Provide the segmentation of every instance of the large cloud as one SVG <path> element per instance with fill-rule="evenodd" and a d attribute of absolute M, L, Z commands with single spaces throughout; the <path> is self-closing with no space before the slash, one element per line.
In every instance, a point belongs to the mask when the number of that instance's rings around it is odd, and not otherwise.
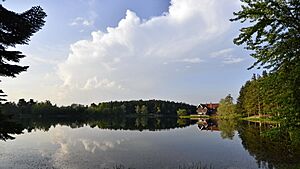
<path fill-rule="evenodd" d="M 62 97 L 71 99 L 79 97 L 87 102 L 95 100 L 101 101 L 106 100 L 147 98 L 159 97 L 163 99 L 165 93 L 180 92 L 184 86 L 181 82 L 192 71 L 201 71 L 198 68 L 210 59 L 217 59 L 210 54 L 226 48 L 226 44 L 223 48 L 218 40 L 225 39 L 231 27 L 231 23 L 227 20 L 232 17 L 232 12 L 239 7 L 238 0 L 172 0 L 168 12 L 161 16 L 155 17 L 149 20 L 143 20 L 136 15 L 133 11 L 127 10 L 125 18 L 121 20 L 117 26 L 113 28 L 107 28 L 107 31 L 95 31 L 91 33 L 91 39 L 85 40 L 81 40 L 71 45 L 70 49 L 70 53 L 66 61 L 60 64 L 58 68 L 58 74 L 63 81 L 63 90 Z M 232 51 L 227 51 L 225 58 L 217 57 L 220 63 L 233 64 L 243 60 L 227 53 Z M 200 76 L 194 78 L 201 78 L 201 72 L 198 72 Z"/>

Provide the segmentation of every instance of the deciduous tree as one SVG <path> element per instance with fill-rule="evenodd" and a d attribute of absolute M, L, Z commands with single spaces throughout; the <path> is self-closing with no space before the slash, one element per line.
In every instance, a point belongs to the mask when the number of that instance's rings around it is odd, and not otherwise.
<path fill-rule="evenodd" d="M 235 17 L 230 21 L 239 21 L 247 26 L 241 29 L 238 37 L 234 39 L 234 43 L 238 45 L 246 45 L 246 49 L 253 51 L 250 55 L 257 60 L 250 68 L 256 67 L 268 69 L 270 72 L 269 77 L 265 77 L 260 80 L 258 86 L 263 95 L 260 95 L 260 101 L 263 101 L 263 108 L 268 108 L 268 111 L 279 111 L 274 114 L 279 114 L 285 120 L 285 124 L 288 124 L 292 126 L 300 126 L 300 104 L 299 100 L 300 96 L 300 17 L 300 0 L 241 0 L 242 4 L 242 10 L 234 13 Z M 252 81 L 250 85 L 254 85 L 257 81 Z M 246 99 L 250 97 L 249 95 L 244 97 Z M 250 103 L 252 102 L 244 101 Z"/>

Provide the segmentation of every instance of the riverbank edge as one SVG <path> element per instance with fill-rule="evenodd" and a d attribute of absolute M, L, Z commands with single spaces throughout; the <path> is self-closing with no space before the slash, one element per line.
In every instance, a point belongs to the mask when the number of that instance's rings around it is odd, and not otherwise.
<path fill-rule="evenodd" d="M 184 119 L 197 118 L 212 118 L 208 115 L 187 115 L 185 116 L 179 116 L 179 118 Z"/>
<path fill-rule="evenodd" d="M 200 118 L 210 118 L 214 119 L 229 120 L 233 119 L 235 120 L 239 120 L 253 122 L 274 124 L 278 124 L 281 122 L 277 119 L 275 119 L 271 117 L 266 117 L 252 116 L 248 117 L 234 116 L 221 116 L 215 115 L 217 116 L 200 115 L 188 115 L 184 116 L 179 116 L 179 118 L 183 119 Z"/>
<path fill-rule="evenodd" d="M 275 119 L 271 117 L 266 117 L 268 118 L 264 117 L 255 116 L 252 116 L 248 117 L 241 117 L 240 120 L 248 121 L 253 122 L 260 122 L 272 124 L 278 124 L 281 122 L 277 119 Z"/>

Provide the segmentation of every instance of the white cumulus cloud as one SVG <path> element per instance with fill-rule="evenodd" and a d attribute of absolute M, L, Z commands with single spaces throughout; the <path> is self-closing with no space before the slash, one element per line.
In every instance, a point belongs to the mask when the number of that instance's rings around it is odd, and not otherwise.
<path fill-rule="evenodd" d="M 160 16 L 145 20 L 138 17 L 134 11 L 127 10 L 125 18 L 122 19 L 116 27 L 108 27 L 106 31 L 95 31 L 91 33 L 91 38 L 78 41 L 71 45 L 69 54 L 67 60 L 58 65 L 58 75 L 63 81 L 63 87 L 69 89 L 64 91 L 64 97 L 81 97 L 86 100 L 104 100 L 125 99 L 146 98 L 160 95 L 158 94 L 167 89 L 176 93 L 179 83 L 174 83 L 182 80 L 185 75 L 178 73 L 180 69 L 184 70 L 188 68 L 190 70 L 210 58 L 214 45 L 219 45 L 218 40 L 223 38 L 228 32 L 231 26 L 229 20 L 232 16 L 232 12 L 239 8 L 238 0 L 172 0 L 168 11 Z M 233 58 L 227 57 L 224 62 L 230 63 L 239 62 L 238 58 Z M 78 22 L 85 25 L 84 19 L 78 19 L 74 24 Z M 86 25 L 91 24 L 86 21 Z M 172 88 L 168 89 L 171 84 Z M 85 92 L 88 90 L 92 92 Z"/>

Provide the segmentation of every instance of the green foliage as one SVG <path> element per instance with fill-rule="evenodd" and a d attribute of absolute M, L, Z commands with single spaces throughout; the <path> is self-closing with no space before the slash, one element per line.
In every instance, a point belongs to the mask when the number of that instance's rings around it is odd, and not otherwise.
<path fill-rule="evenodd" d="M 239 97 L 238 95 L 235 111 L 235 113 L 239 115 L 243 115 L 246 114 L 246 110 L 244 106 L 243 107 L 245 100 L 245 86 L 242 86 L 239 93 Z M 247 86 L 247 83 L 246 84 Z"/>
<path fill-rule="evenodd" d="M 236 107 L 236 113 L 245 116 L 249 116 L 272 117 L 275 119 L 280 119 L 284 125 L 291 127 L 296 127 L 300 125 L 299 102 L 296 98 L 300 98 L 297 94 L 299 87 L 295 86 L 295 82 L 287 80 L 290 77 L 285 77 L 284 73 L 277 72 L 273 72 L 275 73 L 264 74 L 264 76 L 253 79 L 253 77 L 251 81 L 247 81 L 245 85 L 241 88 Z"/>
<path fill-rule="evenodd" d="M 229 116 L 234 114 L 235 112 L 235 106 L 233 102 L 233 98 L 230 94 L 228 95 L 223 99 L 220 100 L 218 109 L 217 113 L 218 111 L 218 115 L 223 116 Z"/>
<path fill-rule="evenodd" d="M 147 106 L 143 105 L 142 105 L 141 109 L 141 113 L 144 114 L 148 114 L 148 110 Z"/>
<path fill-rule="evenodd" d="M 147 106 L 143 105 L 142 106 L 136 105 L 135 108 L 135 112 L 138 114 L 145 114 L 143 115 L 148 114 L 148 110 Z"/>
<path fill-rule="evenodd" d="M 107 116 L 111 115 L 118 116 L 134 116 L 138 115 L 147 116 L 158 116 L 162 115 L 169 116 L 177 116 L 177 110 L 184 110 L 186 115 L 196 112 L 196 106 L 190 105 L 183 103 L 177 103 L 168 101 L 154 100 L 142 101 L 144 100 L 134 101 L 125 101 L 103 102 L 98 104 L 98 105 L 94 103 L 89 106 L 82 105 L 78 104 L 73 104 L 70 106 L 66 106 L 58 107 L 54 105 L 49 101 L 41 102 L 36 102 L 31 99 L 28 103 L 25 99 L 20 99 L 18 103 L 14 103 L 8 102 L 2 105 L 4 114 L 19 116 L 75 116 Z"/>
<path fill-rule="evenodd" d="M 4 115 L 0 112 L 0 140 L 4 140 L 3 141 L 15 139 L 15 137 L 11 135 L 14 135 L 23 133 L 23 129 L 22 125 L 19 124 L 10 119 L 8 116 Z"/>
<path fill-rule="evenodd" d="M 235 131 L 237 126 L 237 122 L 236 120 L 228 119 L 219 119 L 218 121 L 218 125 L 219 129 L 221 132 L 220 134 L 223 139 L 227 139 L 232 140 L 235 134 Z"/>
<path fill-rule="evenodd" d="M 209 115 L 205 115 L 191 114 L 192 115 L 187 115 L 179 116 L 179 118 L 184 119 L 198 118 L 196 119 L 200 118 L 210 118 L 210 116 Z"/>
<path fill-rule="evenodd" d="M 239 119 L 242 120 L 250 122 L 262 123 L 271 124 L 280 124 L 280 121 L 273 117 L 263 116 L 262 117 L 256 116 L 252 116 L 248 117 L 244 117 Z"/>
<path fill-rule="evenodd" d="M 233 40 L 236 45 L 246 44 L 246 49 L 254 51 L 251 56 L 257 59 L 257 60 L 252 67 L 257 66 L 263 66 L 266 68 L 270 68 L 277 70 L 287 66 L 295 62 L 299 62 L 300 32 L 300 21 L 299 17 L 300 11 L 300 1 L 296 0 L 241 0 L 243 3 L 242 10 L 238 12 L 234 12 L 235 18 L 231 19 L 231 21 L 249 22 L 252 26 L 245 27 L 240 30 L 241 32 L 239 36 Z"/>
<path fill-rule="evenodd" d="M 10 47 L 15 47 L 15 45 L 19 45 L 28 44 L 30 37 L 39 30 L 41 29 L 45 22 L 44 18 L 46 17 L 46 14 L 41 7 L 37 6 L 32 8 L 24 13 L 18 14 L 14 12 L 10 11 L 6 9 L 0 4 L 0 61 L 0 76 L 7 76 L 14 77 L 21 72 L 27 70 L 28 66 L 20 66 L 11 63 L 18 63 L 22 57 L 26 57 L 19 51 L 8 51 L 7 48 Z"/>
<path fill-rule="evenodd" d="M 177 115 L 180 116 L 186 116 L 187 114 L 187 110 L 185 109 L 178 109 L 177 111 Z"/>
<path fill-rule="evenodd" d="M 262 95 L 263 97 L 262 91 L 262 87 L 260 83 L 261 78 L 259 75 L 257 79 L 255 73 L 250 81 L 247 81 L 245 85 L 241 88 L 240 93 L 240 94 L 237 100 L 236 113 L 245 116 L 246 114 L 249 118 L 249 116 L 257 115 L 261 115 L 262 111 Z"/>
<path fill-rule="evenodd" d="M 281 169 L 299 168 L 300 150 L 299 141 L 300 137 L 299 133 L 299 129 L 295 130 L 289 131 L 283 128 L 278 127 L 274 124 L 271 125 L 263 123 L 253 123 L 243 121 L 245 122 L 240 122 L 239 126 L 237 129 L 239 133 L 239 137 L 241 138 L 243 147 L 254 157 L 259 165 L 259 168 L 270 168 L 268 169 L 276 168 Z"/>
<path fill-rule="evenodd" d="M 239 21 L 251 26 L 242 28 L 239 36 L 233 40 L 236 45 L 246 45 L 246 49 L 253 51 L 250 55 L 257 60 L 250 68 L 256 67 L 259 68 L 263 67 L 271 71 L 268 75 L 265 71 L 262 77 L 255 78 L 245 84 L 242 88 L 237 103 L 237 112 L 247 116 L 256 115 L 265 115 L 276 116 L 282 120 L 287 127 L 300 127 L 300 104 L 299 100 L 300 96 L 300 24 L 300 1 L 296 0 L 241 0 L 243 3 L 241 11 L 233 13 L 236 17 L 230 21 Z"/>
<path fill-rule="evenodd" d="M 0 76 L 15 77 L 19 73 L 27 70 L 28 66 L 23 66 L 17 65 L 21 58 L 26 57 L 19 51 L 10 51 L 6 49 L 13 47 L 17 45 L 21 45 L 28 44 L 30 37 L 44 26 L 46 14 L 41 7 L 37 6 L 33 7 L 24 13 L 18 14 L 12 11 L 10 11 L 5 8 L 0 4 Z M 4 95 L 2 90 L 0 90 L 0 103 L 3 101 L 7 100 L 2 98 L 7 95 Z"/>

